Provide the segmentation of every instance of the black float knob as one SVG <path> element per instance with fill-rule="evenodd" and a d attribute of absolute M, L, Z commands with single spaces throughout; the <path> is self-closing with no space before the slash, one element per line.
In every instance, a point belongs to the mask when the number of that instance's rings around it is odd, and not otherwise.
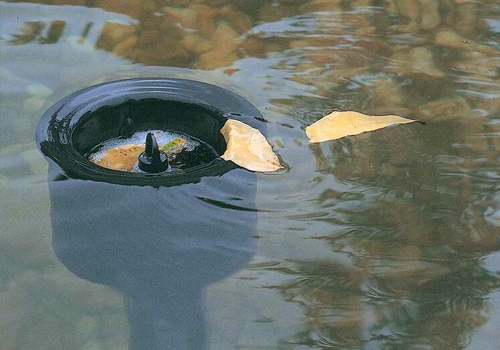
<path fill-rule="evenodd" d="M 146 144 L 145 151 L 139 155 L 139 168 L 143 171 L 150 173 L 156 173 L 161 172 L 167 170 L 169 165 L 168 158 L 165 152 L 159 150 L 157 141 L 155 137 L 152 133 L 148 133 L 146 137 Z"/>

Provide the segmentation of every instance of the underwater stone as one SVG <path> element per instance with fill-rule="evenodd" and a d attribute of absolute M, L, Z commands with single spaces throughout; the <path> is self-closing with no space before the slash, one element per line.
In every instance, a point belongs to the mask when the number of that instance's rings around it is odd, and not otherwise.
<path fill-rule="evenodd" d="M 174 65 L 182 64 L 189 56 L 188 52 L 185 51 L 176 39 L 167 37 L 160 41 L 148 47 L 135 48 L 128 56 L 128 57 L 144 64 L 161 65 L 165 64 Z"/>
<path fill-rule="evenodd" d="M 211 38 L 215 31 L 215 17 L 218 11 L 211 7 L 204 5 L 192 5 L 188 8 L 197 12 L 198 17 L 198 21 L 196 27 L 198 34 L 206 38 Z"/>
<path fill-rule="evenodd" d="M 390 106 L 401 105 L 403 102 L 403 95 L 398 84 L 394 80 L 387 78 L 381 78 L 372 83 L 374 85 L 369 87 L 373 89 L 374 96 L 374 100 L 378 106 Z"/>
<path fill-rule="evenodd" d="M 148 48 L 151 46 L 161 42 L 162 41 L 162 37 L 158 31 L 158 30 L 149 28 L 151 29 L 142 30 L 140 34 L 138 36 L 138 46 L 141 47 Z"/>
<path fill-rule="evenodd" d="M 408 22 L 407 24 L 396 26 L 396 30 L 403 32 L 409 32 L 413 33 L 418 31 L 419 8 L 416 0 L 397 0 L 395 2 L 398 12 L 399 16 L 404 17 Z"/>
<path fill-rule="evenodd" d="M 426 30 L 434 28 L 440 23 L 439 6 L 439 2 L 434 0 L 419 0 L 420 8 L 420 16 L 421 14 L 420 23 L 420 28 Z"/>
<path fill-rule="evenodd" d="M 476 104 L 476 108 L 478 108 L 485 112 L 486 116 L 491 116 L 497 114 L 500 109 L 500 98 L 493 98 L 491 99 L 482 99 Z"/>
<path fill-rule="evenodd" d="M 473 75 L 478 75 L 480 76 L 493 78 L 498 76 L 498 68 L 500 65 L 500 59 L 484 58 L 479 59 L 475 59 L 459 61 L 452 63 L 451 66 L 455 69 L 459 71 Z"/>
<path fill-rule="evenodd" d="M 475 36 L 476 32 L 477 22 L 477 7 L 477 3 L 465 3 L 458 7 L 456 13 L 456 19 L 454 23 L 454 29 L 462 35 L 470 37 Z"/>
<path fill-rule="evenodd" d="M 118 56 L 127 56 L 133 49 L 136 46 L 138 39 L 136 35 L 132 35 L 123 41 L 117 44 L 113 49 L 113 53 Z"/>
<path fill-rule="evenodd" d="M 291 42 L 290 40 L 289 47 L 291 49 L 301 49 L 310 46 L 310 43 L 306 40 L 292 40 Z"/>
<path fill-rule="evenodd" d="M 205 53 L 200 56 L 197 62 L 196 66 L 205 69 L 211 69 L 228 66 L 238 58 L 238 56 L 235 52 L 239 45 L 240 44 L 239 35 L 232 27 L 225 23 L 221 23 L 217 27 L 212 39 L 214 50 Z"/>
<path fill-rule="evenodd" d="M 111 51 L 119 43 L 123 41 L 135 33 L 136 29 L 134 26 L 122 24 L 118 23 L 106 22 L 103 27 L 99 38 L 96 44 L 96 48 L 102 48 Z"/>
<path fill-rule="evenodd" d="M 213 47 L 212 42 L 204 38 L 197 34 L 192 33 L 187 35 L 182 39 L 181 44 L 186 50 L 193 52 L 197 54 L 201 54 L 210 51 Z"/>
<path fill-rule="evenodd" d="M 409 51 L 400 50 L 395 52 L 391 57 L 389 63 L 385 69 L 392 73 L 406 74 L 410 73 L 418 75 L 426 75 L 435 78 L 440 78 L 444 77 L 444 73 L 435 66 L 432 51 L 425 47 L 418 47 L 412 49 Z"/>
<path fill-rule="evenodd" d="M 405 17 L 412 21 L 412 22 L 417 20 L 418 19 L 419 11 L 419 7 L 417 3 L 417 0 L 397 0 L 395 2 L 400 15 Z"/>
<path fill-rule="evenodd" d="M 228 53 L 223 50 L 215 50 L 213 51 L 207 52 L 201 55 L 198 60 L 196 64 L 196 68 L 207 69 L 213 69 L 230 66 L 234 61 L 238 59 L 237 55 L 233 53 Z"/>
<path fill-rule="evenodd" d="M 478 51 L 486 54 L 497 55 L 498 51 L 493 47 L 477 43 L 477 42 L 467 39 L 459 35 L 451 29 L 447 28 L 439 31 L 435 38 L 436 44 L 442 46 L 447 47 L 458 50 L 469 51 Z"/>
<path fill-rule="evenodd" d="M 229 51 L 234 51 L 238 46 L 240 42 L 239 35 L 231 26 L 226 23 L 220 23 L 217 27 L 212 39 L 216 47 L 221 46 L 224 50 Z"/>
<path fill-rule="evenodd" d="M 440 78 L 444 77 L 444 73 L 435 66 L 432 52 L 428 49 L 424 47 L 418 47 L 411 50 L 409 54 L 409 60 L 411 63 L 410 67 L 412 72 L 418 73 L 422 73 L 429 76 L 436 78 Z"/>
<path fill-rule="evenodd" d="M 468 117 L 471 110 L 471 108 L 465 100 L 461 97 L 457 96 L 458 97 L 453 97 L 445 98 L 437 100 L 427 103 L 423 105 L 418 108 L 416 114 L 421 118 L 425 120 L 440 121 L 447 121 L 461 119 Z"/>
<path fill-rule="evenodd" d="M 241 12 L 235 10 L 229 6 L 225 6 L 221 8 L 217 17 L 218 19 L 220 18 L 229 22 L 230 26 L 240 33 L 243 33 L 249 30 L 253 27 L 251 19 L 247 16 Z"/>
<path fill-rule="evenodd" d="M 184 28 L 196 29 L 198 18 L 198 13 L 192 9 L 186 8 L 186 9 L 170 7 L 164 7 L 163 10 L 164 13 L 173 20 L 180 24 Z"/>
<path fill-rule="evenodd" d="M 267 56 L 266 46 L 264 42 L 260 37 L 256 35 L 252 35 L 247 37 L 240 46 L 240 49 L 248 56 L 263 58 Z"/>
<path fill-rule="evenodd" d="M 386 14 L 391 17 L 394 17 L 398 15 L 398 11 L 395 0 L 385 0 L 384 3 L 384 9 Z"/>

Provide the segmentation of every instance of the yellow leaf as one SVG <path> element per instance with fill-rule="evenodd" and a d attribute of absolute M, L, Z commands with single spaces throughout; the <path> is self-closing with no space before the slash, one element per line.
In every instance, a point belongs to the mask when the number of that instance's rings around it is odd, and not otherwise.
<path fill-rule="evenodd" d="M 311 143 L 315 143 L 320 142 L 339 139 L 347 136 L 356 135 L 365 132 L 377 130 L 393 124 L 404 124 L 416 121 L 394 115 L 376 116 L 371 116 L 353 111 L 334 111 L 306 128 L 306 133 Z"/>
<path fill-rule="evenodd" d="M 94 163 L 102 167 L 108 168 L 113 170 L 124 171 L 132 172 L 140 154 L 145 150 L 145 146 L 141 145 L 129 144 L 121 146 L 108 150 L 102 158 L 95 162 L 91 157 L 91 159 Z"/>
<path fill-rule="evenodd" d="M 165 152 L 180 153 L 178 152 L 172 152 L 174 149 L 178 151 L 180 151 L 182 146 L 183 146 L 186 144 L 186 140 L 180 138 L 176 138 L 171 141 L 160 147 L 160 150 Z"/>
<path fill-rule="evenodd" d="M 253 128 L 246 124 L 236 120 L 228 120 L 220 131 L 226 140 L 227 148 L 222 158 L 228 161 L 232 161 L 242 167 L 252 171 L 265 172 L 278 170 L 282 168 L 278 158 L 267 141 L 265 137 L 261 134 L 259 130 Z"/>

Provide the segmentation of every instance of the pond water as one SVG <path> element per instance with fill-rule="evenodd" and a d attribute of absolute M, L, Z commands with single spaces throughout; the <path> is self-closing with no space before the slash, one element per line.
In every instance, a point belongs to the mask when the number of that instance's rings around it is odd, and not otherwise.
<path fill-rule="evenodd" d="M 271 1 L 217 0 L 123 0 L 40 0 L 28 2 L 0 1 L 0 350 L 129 349 L 148 349 L 148 331 L 157 326 L 168 330 L 159 349 L 423 349 L 498 349 L 500 314 L 500 6 L 499 0 L 470 1 L 446 0 L 275 0 Z M 93 258 L 82 256 L 73 269 L 63 255 L 51 223 L 51 203 L 47 183 L 47 165 L 34 145 L 34 129 L 43 112 L 60 98 L 89 85 L 125 78 L 154 76 L 195 79 L 224 87 L 252 101 L 266 119 L 267 137 L 276 152 L 290 166 L 287 172 L 254 175 L 235 169 L 226 181 L 257 183 L 250 205 L 240 204 L 212 183 L 204 195 L 218 197 L 217 201 L 204 201 L 205 214 L 217 213 L 210 222 L 257 216 L 252 237 L 229 238 L 230 249 L 216 248 L 219 259 L 208 268 L 193 252 L 201 245 L 212 246 L 196 234 L 179 238 L 188 252 L 177 260 L 153 244 L 158 235 L 134 237 L 133 225 L 123 229 L 131 234 L 114 252 L 130 253 L 130 262 L 112 267 L 147 276 L 126 287 L 76 272 Z M 409 124 L 320 144 L 309 144 L 303 129 L 332 109 L 353 110 L 375 114 L 396 114 L 425 121 L 428 125 Z M 153 300 L 142 309 L 144 319 L 154 313 L 152 324 L 128 322 L 135 304 L 127 294 L 150 275 L 166 282 L 140 288 L 142 300 Z M 149 262 L 146 274 L 133 248 L 137 241 Z M 62 189 L 60 207 L 77 211 Z M 73 247 L 89 243 L 75 234 L 67 245 Z M 120 218 L 111 205 L 101 208 L 108 217 Z M 196 339 L 196 347 L 177 345 L 184 338 Z M 168 214 L 167 203 L 156 202 L 153 209 Z M 189 215 L 190 206 L 173 208 L 178 215 Z M 102 231 L 91 236 L 114 244 Z M 161 298 L 151 297 L 150 291 L 163 290 Z M 197 281 L 195 289 L 178 281 Z M 186 194 L 195 187 L 179 186 Z"/>

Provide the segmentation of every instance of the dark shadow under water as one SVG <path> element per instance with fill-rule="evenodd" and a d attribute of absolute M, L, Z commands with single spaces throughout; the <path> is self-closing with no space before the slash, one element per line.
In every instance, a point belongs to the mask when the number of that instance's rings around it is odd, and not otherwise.
<path fill-rule="evenodd" d="M 206 349 L 207 345 L 203 291 L 207 285 L 230 275 L 242 268 L 252 257 L 256 249 L 255 231 L 257 222 L 257 211 L 255 207 L 256 175 L 238 168 L 217 177 L 203 177 L 200 182 L 171 187 L 129 186 L 75 179 L 61 179 L 61 169 L 51 161 L 49 171 L 49 187 L 51 199 L 51 214 L 53 229 L 53 248 L 59 260 L 77 276 L 90 281 L 116 288 L 125 296 L 130 330 L 130 349 L 136 350 L 171 349 Z"/>

